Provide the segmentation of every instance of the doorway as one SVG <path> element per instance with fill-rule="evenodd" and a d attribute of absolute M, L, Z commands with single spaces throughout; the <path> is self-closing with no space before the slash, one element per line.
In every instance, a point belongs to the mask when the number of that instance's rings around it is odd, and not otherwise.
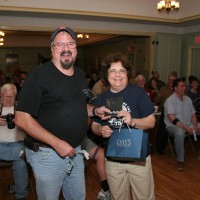
<path fill-rule="evenodd" d="M 198 77 L 196 78 L 200 78 L 200 51 L 200 45 L 196 46 L 190 46 L 188 52 L 188 63 L 187 72 L 187 76 L 194 75 Z"/>

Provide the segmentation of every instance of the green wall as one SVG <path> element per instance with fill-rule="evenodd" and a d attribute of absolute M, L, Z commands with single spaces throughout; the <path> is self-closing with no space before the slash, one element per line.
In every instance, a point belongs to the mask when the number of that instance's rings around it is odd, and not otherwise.
<path fill-rule="evenodd" d="M 181 69 L 180 71 L 181 75 L 186 77 L 187 79 L 189 75 L 192 75 L 190 74 L 187 74 L 188 60 L 188 51 L 190 47 L 199 47 L 200 49 L 200 44 L 196 44 L 195 41 L 195 37 L 196 35 L 200 35 L 200 32 L 198 32 L 196 33 L 183 34 L 182 37 L 182 41 L 181 58 Z M 199 56 L 199 66 L 195 66 L 199 68 L 200 68 L 200 54 Z M 194 75 L 198 77 L 199 78 L 200 78 L 200 74 L 192 74 Z"/>

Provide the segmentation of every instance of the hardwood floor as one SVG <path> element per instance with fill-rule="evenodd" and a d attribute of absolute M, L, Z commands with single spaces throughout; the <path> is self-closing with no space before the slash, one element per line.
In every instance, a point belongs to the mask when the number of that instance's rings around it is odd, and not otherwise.
<path fill-rule="evenodd" d="M 152 162 L 155 185 L 156 200 L 162 200 L 166 199 L 173 200 L 200 200 L 200 162 L 193 154 L 191 148 L 187 147 L 186 152 L 185 167 L 183 172 L 176 171 L 176 163 L 173 159 L 170 151 L 168 147 L 167 147 L 164 155 L 160 155 L 156 153 L 152 153 Z M 93 161 L 86 169 L 86 176 L 87 196 L 86 200 L 96 200 L 98 193 L 100 190 L 100 185 L 98 177 L 96 171 L 95 164 Z M 0 167 L 0 200 L 14 200 L 14 194 L 9 194 L 8 189 L 9 184 L 13 183 L 11 172 L 10 168 Z M 27 200 L 37 200 L 35 190 L 35 186 L 33 177 L 31 177 L 30 185 L 31 189 L 28 195 Z M 199 140 L 196 144 L 196 152 L 200 145 Z M 5 179 L 6 176 L 9 179 Z"/>

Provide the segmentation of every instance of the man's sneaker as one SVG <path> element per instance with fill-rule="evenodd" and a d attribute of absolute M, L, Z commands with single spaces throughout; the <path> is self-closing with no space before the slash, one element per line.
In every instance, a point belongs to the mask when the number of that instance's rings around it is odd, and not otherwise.
<path fill-rule="evenodd" d="M 184 163 L 182 162 L 177 162 L 177 170 L 179 171 L 183 171 L 184 169 Z"/>
<path fill-rule="evenodd" d="M 8 190 L 10 194 L 11 194 L 15 193 L 14 186 L 13 184 L 12 184 L 8 186 Z"/>
<path fill-rule="evenodd" d="M 104 192 L 102 188 L 98 195 L 97 199 L 100 200 L 110 200 L 111 199 L 110 195 L 110 191 L 109 190 L 105 192 L 105 190 Z"/>

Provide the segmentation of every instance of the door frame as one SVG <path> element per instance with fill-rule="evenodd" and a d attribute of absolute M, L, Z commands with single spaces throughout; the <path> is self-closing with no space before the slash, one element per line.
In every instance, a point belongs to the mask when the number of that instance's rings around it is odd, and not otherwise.
<path fill-rule="evenodd" d="M 200 45 L 191 45 L 193 46 L 189 46 L 188 51 L 188 59 L 187 72 L 187 76 L 190 76 L 192 72 L 192 54 L 194 49 L 198 49 L 199 48 L 200 50 Z"/>

